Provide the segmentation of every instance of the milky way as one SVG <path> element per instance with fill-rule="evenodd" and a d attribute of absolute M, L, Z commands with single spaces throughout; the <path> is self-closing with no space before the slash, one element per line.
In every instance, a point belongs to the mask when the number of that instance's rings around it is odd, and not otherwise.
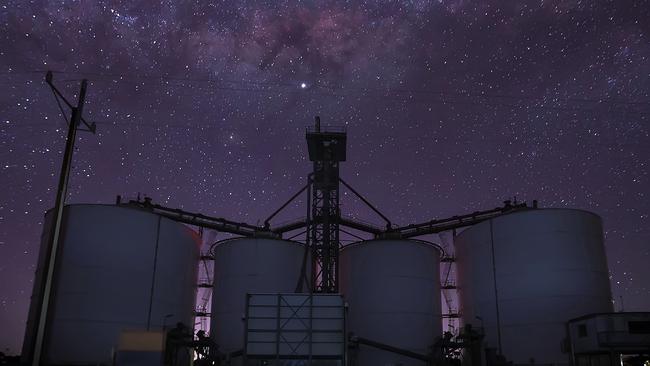
<path fill-rule="evenodd" d="M 649 162 L 650 158 L 650 5 L 644 1 L 419 1 L 201 1 L 191 2 L 111 1 L 10 1 L 0 6 L 0 321 L 0 349 L 18 352 L 21 344 L 44 211 L 52 206 L 65 137 L 65 121 L 43 80 L 45 70 L 53 69 L 55 82 L 73 99 L 81 78 L 90 79 L 85 118 L 97 122 L 98 134 L 79 133 L 68 202 L 113 202 L 117 193 L 131 198 L 145 193 L 163 205 L 259 224 L 304 184 L 309 168 L 304 140 L 305 127 L 319 114 L 324 124 L 348 126 L 348 158 L 341 175 L 399 225 L 497 207 L 504 199 L 539 200 L 543 207 L 574 207 L 594 211 L 603 217 L 616 309 L 647 310 L 650 306 Z M 372 221 L 376 218 L 346 194 L 341 207 L 348 214 Z M 305 207 L 299 201 L 280 220 L 302 216 Z"/>

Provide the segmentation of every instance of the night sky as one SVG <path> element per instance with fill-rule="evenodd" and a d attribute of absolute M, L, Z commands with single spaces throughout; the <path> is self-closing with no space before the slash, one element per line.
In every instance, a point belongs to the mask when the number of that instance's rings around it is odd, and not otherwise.
<path fill-rule="evenodd" d="M 129 198 L 147 194 L 160 204 L 256 224 L 263 220 L 303 185 L 311 166 L 306 157 L 305 129 L 319 114 L 324 124 L 348 126 L 348 158 L 341 175 L 399 225 L 501 206 L 504 199 L 539 200 L 542 207 L 570 207 L 590 210 L 603 216 L 616 310 L 650 310 L 650 98 L 650 3 L 643 1 L 486 1 L 482 0 L 394 1 L 56 1 L 8 1 L 0 5 L 0 350 L 20 351 L 45 209 L 53 205 L 67 126 L 44 79 L 45 70 L 55 70 L 54 81 L 73 101 L 81 78 L 89 79 L 85 118 L 97 122 L 97 135 L 79 132 L 68 202 L 112 203 L 117 193 Z M 368 221 L 381 222 L 347 193 L 342 197 L 343 212 Z M 304 215 L 304 203 L 297 202 L 279 221 Z"/>

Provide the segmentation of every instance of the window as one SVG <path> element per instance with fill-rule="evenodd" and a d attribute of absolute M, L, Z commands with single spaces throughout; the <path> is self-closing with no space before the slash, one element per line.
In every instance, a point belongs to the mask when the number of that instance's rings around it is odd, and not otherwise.
<path fill-rule="evenodd" d="M 586 324 L 581 324 L 579 325 L 578 326 L 578 335 L 580 338 L 587 337 L 587 329 Z"/>
<path fill-rule="evenodd" d="M 650 321 L 628 321 L 628 325 L 629 333 L 634 334 L 650 334 Z"/>

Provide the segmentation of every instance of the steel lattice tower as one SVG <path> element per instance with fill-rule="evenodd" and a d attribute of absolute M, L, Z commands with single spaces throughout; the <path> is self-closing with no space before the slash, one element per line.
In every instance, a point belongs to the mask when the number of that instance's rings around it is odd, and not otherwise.
<path fill-rule="evenodd" d="M 340 217 L 339 200 L 339 163 L 346 160 L 346 131 L 343 127 L 335 128 L 331 127 L 321 130 L 320 120 L 317 116 L 315 127 L 307 130 L 306 136 L 310 160 L 313 162 L 313 172 L 310 176 L 311 193 L 307 232 L 307 241 L 311 249 L 312 261 L 312 269 L 311 286 L 313 292 L 324 293 L 338 293 L 338 266 L 340 242 L 339 237 L 339 221 Z"/>

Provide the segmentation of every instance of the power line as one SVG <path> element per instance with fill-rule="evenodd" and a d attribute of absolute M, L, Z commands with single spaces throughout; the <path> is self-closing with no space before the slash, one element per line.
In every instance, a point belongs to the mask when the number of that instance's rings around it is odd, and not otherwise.
<path fill-rule="evenodd" d="M 525 96 L 517 95 L 458 92 L 429 89 L 376 88 L 368 87 L 332 87 L 316 83 L 312 85 L 311 89 L 319 89 L 324 91 L 335 92 L 355 91 L 360 93 L 354 94 L 336 94 L 324 93 L 323 95 L 339 97 L 372 97 L 377 98 L 391 96 L 412 99 L 409 94 L 420 95 L 436 95 L 442 97 L 481 98 L 486 99 L 503 99 L 521 101 L 532 100 L 537 101 L 543 97 Z M 157 81 L 165 83 L 171 81 L 176 82 L 222 84 L 274 87 L 282 87 L 299 88 L 296 84 L 276 82 L 265 82 L 246 80 L 236 80 L 205 78 L 185 78 L 162 75 L 146 75 L 122 73 L 109 73 L 78 71 L 52 71 L 56 73 L 70 75 L 93 76 L 105 79 L 113 79 L 118 78 L 124 82 L 133 82 L 133 80 L 144 80 Z M 571 97 L 565 98 L 553 97 L 549 98 L 558 102 L 622 105 L 639 106 L 650 106 L 650 102 L 622 100 L 607 98 L 575 98 Z M 219 90 L 261 92 L 275 92 L 275 90 L 218 85 L 211 87 Z M 36 74 L 44 72 L 39 70 L 0 74 Z M 194 86 L 174 83 L 172 85 L 187 88 Z M 301 93 L 310 92 L 310 90 L 296 90 L 295 93 Z M 447 100 L 448 104 L 456 101 Z M 369 92 L 377 94 L 370 95 Z"/>
<path fill-rule="evenodd" d="M 114 79 L 118 78 L 122 81 L 145 80 L 154 81 L 166 81 L 185 82 L 222 83 L 233 84 L 258 85 L 297 87 L 295 84 L 272 82 L 266 82 L 247 80 L 244 79 L 240 80 L 216 79 L 210 78 L 196 78 L 186 77 L 186 78 L 163 75 L 149 75 L 122 73 L 106 73 L 98 72 L 76 71 L 51 71 L 56 74 L 88 76 L 94 76 L 103 79 Z M 0 75 L 29 74 L 41 74 L 47 71 L 44 70 L 33 70 L 35 71 L 16 72 L 0 73 Z"/>

